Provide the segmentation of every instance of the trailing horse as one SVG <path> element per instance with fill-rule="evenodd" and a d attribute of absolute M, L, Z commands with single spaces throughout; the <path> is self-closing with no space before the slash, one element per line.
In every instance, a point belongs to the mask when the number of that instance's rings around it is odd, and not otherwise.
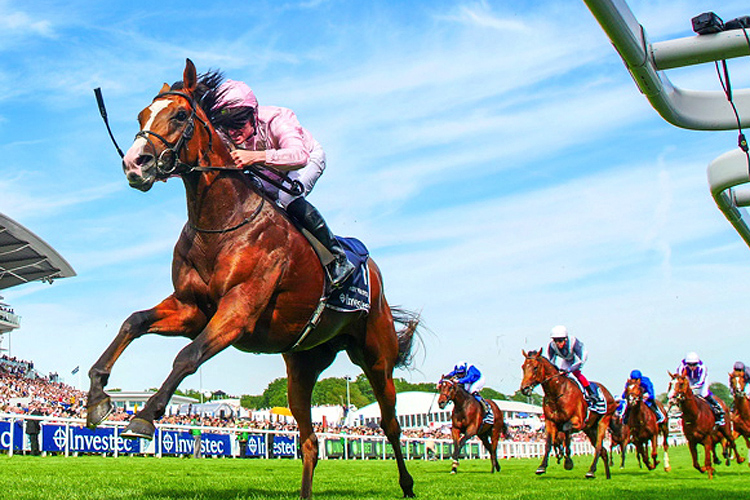
<path fill-rule="evenodd" d="M 570 440 L 573 433 L 583 431 L 595 448 L 594 459 L 585 477 L 594 479 L 599 457 L 603 460 L 607 479 L 611 478 L 610 467 L 607 449 L 602 444 L 616 407 L 615 401 L 607 389 L 602 384 L 597 384 L 606 403 L 606 411 L 602 414 L 589 411 L 583 394 L 578 385 L 541 354 L 542 350 L 537 351 L 522 352 L 525 359 L 523 365 L 523 380 L 520 388 L 523 394 L 529 395 L 537 385 L 541 385 L 544 392 L 543 407 L 545 415 L 545 426 L 547 435 L 544 459 L 535 473 L 545 474 L 551 449 L 560 442 L 564 442 L 565 454 L 565 470 L 573 469 L 573 462 L 570 455 Z"/>
<path fill-rule="evenodd" d="M 750 401 L 745 392 L 745 381 L 744 370 L 735 370 L 729 374 L 729 385 L 733 398 L 734 405 L 731 414 L 731 420 L 733 425 L 734 437 L 743 436 L 748 450 L 748 463 L 750 466 Z"/>
<path fill-rule="evenodd" d="M 668 421 L 666 417 L 662 423 L 657 423 L 656 414 L 648 406 L 644 400 L 644 391 L 639 379 L 629 379 L 626 386 L 627 402 L 627 418 L 631 439 L 635 446 L 638 455 L 649 470 L 655 469 L 659 462 L 657 456 L 657 441 L 660 434 L 663 438 L 662 444 L 664 451 L 664 467 L 666 471 L 671 470 L 668 454 Z M 667 415 L 660 401 L 654 401 L 661 411 L 663 415 Z M 651 447 L 651 462 L 648 457 L 649 443 Z"/>
<path fill-rule="evenodd" d="M 621 461 L 620 468 L 624 468 L 627 447 L 630 442 L 630 429 L 628 425 L 623 423 L 622 419 L 616 413 L 612 415 L 609 425 L 610 439 L 609 461 L 611 467 L 613 464 L 614 451 L 615 447 L 619 447 L 621 456 Z"/>
<path fill-rule="evenodd" d="M 491 424 L 484 421 L 485 409 L 481 403 L 464 389 L 463 385 L 451 378 L 442 378 L 438 385 L 439 393 L 438 404 L 441 409 L 445 408 L 450 400 L 454 403 L 452 418 L 453 458 L 451 473 L 456 473 L 459 465 L 459 454 L 465 443 L 475 435 L 480 439 L 489 453 L 492 467 L 491 472 L 500 471 L 500 466 L 497 459 L 497 448 L 500 436 L 507 433 L 503 413 L 493 400 L 486 400 L 492 409 L 493 419 Z"/>
<path fill-rule="evenodd" d="M 132 341 L 146 334 L 187 337 L 191 341 L 176 357 L 170 375 L 121 433 L 123 437 L 152 439 L 155 430 L 154 421 L 164 415 L 167 403 L 185 377 L 196 372 L 203 363 L 230 346 L 247 352 L 282 354 L 286 363 L 289 407 L 298 424 L 303 465 L 300 497 L 310 498 L 319 445 L 311 423 L 311 395 L 317 379 L 342 349 L 366 374 L 381 409 L 381 426 L 393 448 L 403 497 L 413 497 L 413 480 L 406 468 L 400 444 L 401 431 L 395 412 L 396 394 L 392 376 L 393 369 L 409 363 L 412 341 L 419 323 L 417 315 L 391 308 L 385 298 L 381 273 L 372 258 L 366 262 L 371 298 L 369 313 L 344 313 L 323 307 L 327 286 L 323 266 L 310 244 L 271 200 L 267 200 L 247 174 L 234 166 L 228 151 L 211 123 L 222 113 L 216 90 L 222 79 L 215 71 L 199 78 L 192 62 L 187 60 L 182 81 L 171 87 L 166 83 L 152 103 L 139 113 L 140 132 L 124 158 L 123 168 L 131 186 L 147 192 L 156 181 L 179 176 L 186 190 L 188 220 L 175 247 L 172 268 L 173 293 L 153 308 L 132 314 L 120 328 L 119 333 L 90 370 L 87 425 L 92 428 L 102 422 L 112 409 L 111 400 L 104 390 L 114 363 Z M 405 326 L 397 333 L 394 320 Z"/>
<path fill-rule="evenodd" d="M 689 381 L 685 375 L 668 373 L 671 378 L 669 389 L 670 404 L 676 404 L 682 412 L 683 433 L 687 439 L 693 462 L 693 466 L 702 473 L 707 473 L 709 480 L 713 478 L 714 471 L 711 458 L 715 453 L 714 447 L 723 440 L 729 448 L 734 450 L 739 464 L 741 458 L 738 454 L 732 438 L 731 424 L 730 419 L 726 419 L 725 425 L 717 426 L 714 414 L 708 402 L 693 393 Z M 697 446 L 700 444 L 704 446 L 705 458 L 703 467 L 698 463 Z M 725 456 L 729 465 L 729 452 L 725 449 Z M 725 410 L 726 408 L 722 401 L 718 400 Z"/>

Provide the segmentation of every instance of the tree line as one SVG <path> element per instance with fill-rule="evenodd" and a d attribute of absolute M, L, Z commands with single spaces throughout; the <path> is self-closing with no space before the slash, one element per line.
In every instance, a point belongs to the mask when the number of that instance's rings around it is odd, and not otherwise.
<path fill-rule="evenodd" d="M 241 406 L 250 409 L 259 409 L 280 406 L 288 406 L 287 397 L 287 378 L 274 379 L 260 395 L 243 395 L 240 399 Z M 321 380 L 315 385 L 312 396 L 312 402 L 313 406 L 332 405 L 347 406 L 347 382 L 345 378 L 327 378 Z M 368 380 L 364 374 L 360 374 L 357 378 L 349 380 L 349 400 L 351 405 L 356 408 L 360 408 L 375 402 L 376 400 Z M 523 396 L 519 391 L 509 396 L 490 388 L 484 388 L 480 393 L 486 399 L 511 400 L 540 405 L 542 397 L 533 393 L 531 397 Z M 412 383 L 400 378 L 394 378 L 394 384 L 397 392 L 406 392 L 411 391 L 436 393 L 436 383 L 425 382 L 419 383 Z"/>

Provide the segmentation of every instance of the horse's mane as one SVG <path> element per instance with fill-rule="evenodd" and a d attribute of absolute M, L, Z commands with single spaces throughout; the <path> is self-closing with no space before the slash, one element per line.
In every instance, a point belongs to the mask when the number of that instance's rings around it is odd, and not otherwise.
<path fill-rule="evenodd" d="M 211 70 L 199 75 L 197 85 L 193 95 L 196 102 L 206 114 L 209 121 L 215 128 L 226 130 L 233 129 L 240 129 L 251 118 L 252 114 L 248 108 L 232 107 L 233 101 L 225 101 L 223 97 L 226 91 L 218 89 L 226 78 L 220 70 Z M 184 83 L 180 80 L 171 85 L 171 90 L 180 90 L 184 89 Z"/>

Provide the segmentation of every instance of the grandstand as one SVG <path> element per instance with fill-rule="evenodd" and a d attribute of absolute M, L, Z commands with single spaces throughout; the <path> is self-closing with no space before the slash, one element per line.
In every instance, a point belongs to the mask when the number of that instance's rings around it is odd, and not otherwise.
<path fill-rule="evenodd" d="M 38 281 L 51 283 L 55 279 L 76 276 L 75 272 L 68 262 L 48 244 L 29 230 L 6 215 L 0 213 L 0 290 L 27 283 Z M 4 335 L 20 327 L 20 318 L 8 304 L 2 302 L 4 297 L 0 296 L 0 346 Z"/>

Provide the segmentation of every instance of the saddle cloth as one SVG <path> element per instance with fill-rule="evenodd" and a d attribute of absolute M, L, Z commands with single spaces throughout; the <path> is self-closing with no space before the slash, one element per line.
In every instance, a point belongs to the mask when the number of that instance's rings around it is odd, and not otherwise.
<path fill-rule="evenodd" d="M 340 288 L 333 290 L 327 301 L 326 307 L 341 312 L 352 312 L 359 311 L 370 312 L 370 284 L 367 263 L 369 259 L 369 253 L 365 245 L 355 238 L 337 237 L 337 239 L 343 248 L 349 261 L 353 264 L 355 270 Z"/>
<path fill-rule="evenodd" d="M 484 412 L 482 423 L 492 425 L 494 422 L 494 413 L 491 406 L 488 401 L 480 396 L 476 395 L 471 395 L 482 405 Z"/>
<path fill-rule="evenodd" d="M 574 376 L 571 374 L 567 374 L 568 378 L 574 381 L 578 386 L 582 393 L 590 411 L 600 414 L 605 414 L 607 410 L 606 400 L 602 396 L 599 386 L 594 382 L 590 381 L 590 385 L 595 388 L 599 396 L 596 400 L 590 398 L 587 393 L 586 389 L 582 385 L 580 381 Z"/>

